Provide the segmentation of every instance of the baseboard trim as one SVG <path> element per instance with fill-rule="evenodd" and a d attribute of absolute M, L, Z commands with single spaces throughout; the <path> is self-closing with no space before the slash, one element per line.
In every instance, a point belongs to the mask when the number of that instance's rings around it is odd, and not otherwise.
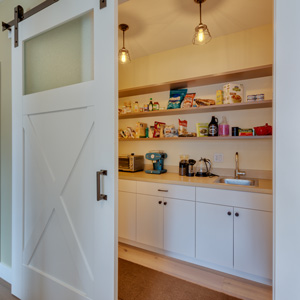
<path fill-rule="evenodd" d="M 2 263 L 0 263 L 0 278 L 2 278 L 2 279 L 10 284 L 11 284 L 12 280 L 12 268 L 7 266 Z"/>

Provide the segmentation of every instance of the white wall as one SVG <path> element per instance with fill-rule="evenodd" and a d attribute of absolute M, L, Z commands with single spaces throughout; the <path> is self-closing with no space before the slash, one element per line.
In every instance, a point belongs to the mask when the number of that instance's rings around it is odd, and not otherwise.
<path fill-rule="evenodd" d="M 205 46 L 197 46 L 191 45 L 162 52 L 133 60 L 129 65 L 119 65 L 119 89 L 124 89 L 134 87 L 161 83 L 186 78 L 191 78 L 211 74 L 215 74 L 240 69 L 249 68 L 262 65 L 273 64 L 273 37 L 272 24 L 263 26 L 220 37 L 214 38 Z"/>
<path fill-rule="evenodd" d="M 300 295 L 299 285 L 300 281 L 300 203 L 299 180 L 300 161 L 299 156 L 300 150 L 299 129 L 299 114 L 300 108 L 299 93 L 300 71 L 300 61 L 299 57 L 300 49 L 299 29 L 300 25 L 299 13 L 300 9 L 300 1 L 285 1 L 275 0 L 275 22 L 276 26 L 275 31 L 275 96 L 276 100 L 275 109 L 276 133 L 275 137 L 274 166 L 276 171 L 274 175 L 275 189 L 275 199 L 274 206 L 275 218 L 274 222 L 275 226 L 275 251 L 274 260 L 275 264 L 274 291 L 274 299 L 278 300 L 293 299 L 299 299 Z"/>
<path fill-rule="evenodd" d="M 199 47 L 191 45 L 137 59 L 130 64 L 119 66 L 119 88 L 123 89 L 160 83 L 169 81 L 219 73 L 263 65 L 271 64 L 273 59 L 273 53 L 272 24 L 213 39 L 209 44 Z M 272 170 L 272 140 L 234 141 L 189 141 L 183 142 L 179 141 L 137 142 L 119 142 L 119 154 L 134 153 L 143 155 L 150 150 L 164 150 L 169 155 L 165 165 L 178 165 L 180 154 L 188 154 L 197 161 L 201 156 L 212 159 L 215 152 L 224 154 L 224 162 L 214 164 L 214 168 L 234 168 L 234 155 L 237 150 L 240 155 L 240 169 Z M 209 113 L 175 116 L 120 120 L 118 128 L 123 129 L 127 126 L 135 127 L 136 122 L 142 121 L 152 126 L 155 120 L 173 124 L 178 128 L 178 118 L 188 120 L 188 131 L 196 131 L 196 123 L 201 122 L 209 123 L 212 115 L 217 116 L 221 122 L 222 115 L 226 116 L 230 125 L 245 128 L 263 125 L 267 123 L 272 124 L 272 109 L 261 109 L 227 112 Z M 263 78 L 247 80 L 238 82 L 244 84 L 245 95 L 250 94 L 264 93 L 267 99 L 272 99 L 272 76 Z M 169 96 L 169 91 L 159 93 L 140 95 L 133 97 L 121 98 L 118 103 L 121 107 L 125 101 L 139 101 L 140 104 L 148 102 L 150 97 L 166 108 Z M 216 90 L 223 88 L 223 83 L 200 87 L 190 88 L 187 92 L 196 92 L 196 97 L 216 99 Z"/>

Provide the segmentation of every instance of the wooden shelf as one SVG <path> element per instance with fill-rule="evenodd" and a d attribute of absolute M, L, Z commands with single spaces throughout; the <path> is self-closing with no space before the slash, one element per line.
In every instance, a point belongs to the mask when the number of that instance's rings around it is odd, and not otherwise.
<path fill-rule="evenodd" d="M 210 137 L 182 137 L 162 138 L 129 138 L 127 139 L 123 138 L 119 138 L 119 141 L 124 142 L 133 142 L 140 141 L 138 142 L 147 141 L 167 141 L 165 140 L 172 141 L 179 141 L 192 140 L 196 141 L 203 140 L 208 140 L 212 141 L 221 140 L 260 140 L 265 139 L 270 140 L 272 139 L 272 135 L 269 135 L 265 136 L 230 136 L 222 137 L 224 136 Z"/>
<path fill-rule="evenodd" d="M 272 100 L 262 100 L 264 101 L 251 102 L 232 104 L 216 105 L 199 107 L 195 108 L 185 108 L 165 110 L 153 111 L 147 112 L 133 113 L 123 114 L 119 115 L 119 119 L 140 118 L 159 116 L 176 115 L 187 114 L 204 113 L 209 112 L 228 111 L 239 110 L 252 109 L 267 108 L 272 107 Z"/>
<path fill-rule="evenodd" d="M 272 76 L 272 65 L 264 65 L 257 67 L 244 69 L 222 73 L 214 74 L 181 80 L 167 82 L 165 83 L 143 86 L 127 89 L 119 90 L 119 98 L 139 95 L 159 92 L 166 91 L 173 89 L 187 88 L 199 86 L 223 83 L 239 80 L 244 80 L 261 77 Z"/>

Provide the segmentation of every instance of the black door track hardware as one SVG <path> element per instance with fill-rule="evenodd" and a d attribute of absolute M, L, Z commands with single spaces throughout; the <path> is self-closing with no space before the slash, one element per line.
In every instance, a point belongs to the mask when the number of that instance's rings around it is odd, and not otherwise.
<path fill-rule="evenodd" d="M 20 5 L 19 5 L 14 8 L 14 20 L 11 21 L 7 23 L 6 22 L 2 22 L 2 31 L 8 30 L 11 31 L 11 27 L 15 26 L 14 27 L 14 33 L 15 37 L 14 46 L 18 47 L 19 42 L 18 35 L 18 24 L 24 20 L 39 12 L 44 9 L 53 4 L 59 1 L 60 0 L 47 0 L 28 11 L 24 13 L 24 8 Z M 106 2 L 108 2 L 105 0 L 100 0 L 100 9 L 105 8 L 107 4 Z"/>
<path fill-rule="evenodd" d="M 107 5 L 106 1 L 107 2 L 106 0 L 100 0 L 100 9 L 102 9 L 106 7 Z"/>
<path fill-rule="evenodd" d="M 18 24 L 24 20 L 39 12 L 44 9 L 53 4 L 59 1 L 60 0 L 46 0 L 40 4 L 25 13 L 23 7 L 20 5 L 14 8 L 14 20 L 13 20 L 8 23 L 2 22 L 2 31 L 9 30 L 14 26 L 15 39 L 14 46 L 18 48 Z"/>

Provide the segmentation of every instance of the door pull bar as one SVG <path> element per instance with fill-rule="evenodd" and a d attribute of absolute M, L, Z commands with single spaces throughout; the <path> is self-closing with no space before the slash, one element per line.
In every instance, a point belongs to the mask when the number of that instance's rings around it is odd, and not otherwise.
<path fill-rule="evenodd" d="M 101 175 L 106 176 L 107 176 L 107 170 L 99 170 L 101 171 L 96 172 L 97 188 L 97 201 L 103 200 L 107 200 L 107 195 L 103 194 L 101 194 Z"/>

